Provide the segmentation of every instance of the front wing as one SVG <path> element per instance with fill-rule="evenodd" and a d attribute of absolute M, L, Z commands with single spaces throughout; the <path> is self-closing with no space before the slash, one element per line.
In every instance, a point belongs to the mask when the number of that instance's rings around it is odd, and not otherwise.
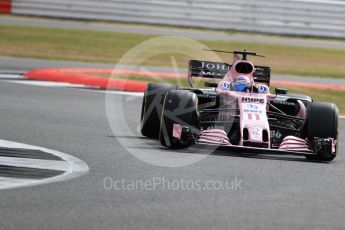
<path fill-rule="evenodd" d="M 195 144 L 200 147 L 207 148 L 210 150 L 220 149 L 224 150 L 240 152 L 244 153 L 267 154 L 293 155 L 308 156 L 328 156 L 336 153 L 337 140 L 330 138 L 323 138 L 315 137 L 309 140 L 300 138 L 299 137 L 289 136 L 285 137 L 283 141 L 277 149 L 273 148 L 255 147 L 236 145 L 231 144 L 225 131 L 217 129 L 206 130 L 199 132 L 195 132 L 188 127 L 177 124 L 174 124 L 173 133 L 173 137 L 188 145 Z"/>
<path fill-rule="evenodd" d="M 193 146 L 194 147 L 198 149 L 204 149 L 215 150 L 228 151 L 233 153 L 254 154 L 264 154 L 271 155 L 269 154 L 276 155 L 287 155 L 306 156 L 317 156 L 318 154 L 319 153 L 307 152 L 303 152 L 287 150 L 273 149 L 262 148 L 254 147 L 243 146 L 229 145 L 205 144 L 207 143 L 198 143 Z"/>

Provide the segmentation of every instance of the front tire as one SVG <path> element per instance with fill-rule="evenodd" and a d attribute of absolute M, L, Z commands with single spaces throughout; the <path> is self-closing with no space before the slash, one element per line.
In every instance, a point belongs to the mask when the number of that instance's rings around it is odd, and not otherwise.
<path fill-rule="evenodd" d="M 326 103 L 316 102 L 310 104 L 308 108 L 307 119 L 307 136 L 308 140 L 312 140 L 316 137 L 323 138 L 333 138 L 337 141 L 338 133 L 338 109 L 336 105 L 332 103 Z M 337 151 L 337 145 L 336 148 L 336 152 L 334 153 L 319 154 L 315 156 L 307 156 L 307 159 L 313 160 L 326 161 L 332 161 L 336 157 Z"/>
<path fill-rule="evenodd" d="M 142 104 L 141 117 L 141 131 L 142 135 L 149 138 L 158 139 L 159 136 L 160 118 L 162 110 L 162 106 L 166 93 L 177 88 L 175 86 L 167 84 L 159 84 L 149 83 L 147 89 L 145 90 Z"/>
<path fill-rule="evenodd" d="M 176 149 L 181 148 L 188 147 L 191 143 L 186 143 L 178 139 L 173 136 L 173 128 L 174 124 L 178 124 L 182 126 L 186 126 L 193 129 L 197 121 L 198 112 L 197 111 L 198 100 L 197 95 L 189 91 L 179 90 L 173 90 L 166 94 L 163 106 L 161 121 L 159 138 L 160 142 L 163 146 Z"/>

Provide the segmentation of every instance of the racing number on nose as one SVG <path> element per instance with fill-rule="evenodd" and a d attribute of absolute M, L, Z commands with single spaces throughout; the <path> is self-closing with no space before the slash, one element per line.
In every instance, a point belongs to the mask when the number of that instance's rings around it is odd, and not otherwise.
<path fill-rule="evenodd" d="M 251 113 L 246 114 L 248 115 L 248 120 L 253 120 L 253 114 Z M 255 118 L 258 122 L 260 119 L 260 115 L 258 114 L 254 114 L 255 116 Z"/>

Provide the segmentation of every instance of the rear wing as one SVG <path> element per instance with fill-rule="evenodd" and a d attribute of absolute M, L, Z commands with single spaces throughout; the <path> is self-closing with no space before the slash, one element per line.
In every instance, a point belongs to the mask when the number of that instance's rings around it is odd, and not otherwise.
<path fill-rule="evenodd" d="M 232 65 L 226 63 L 214 62 L 194 60 L 189 61 L 189 81 L 191 82 L 192 77 L 214 78 L 215 79 L 223 79 L 226 74 L 230 69 Z M 269 87 L 270 83 L 271 71 L 270 67 L 262 66 L 255 66 L 255 71 L 253 75 L 254 79 L 254 82 L 267 84 Z"/>

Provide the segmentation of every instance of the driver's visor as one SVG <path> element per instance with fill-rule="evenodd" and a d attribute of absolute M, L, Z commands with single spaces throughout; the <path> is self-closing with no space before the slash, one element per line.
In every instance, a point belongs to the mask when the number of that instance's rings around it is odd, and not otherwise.
<path fill-rule="evenodd" d="M 236 91 L 240 91 L 241 92 L 245 90 L 248 86 L 248 84 L 236 84 L 238 85 L 234 85 L 234 90 Z"/>

